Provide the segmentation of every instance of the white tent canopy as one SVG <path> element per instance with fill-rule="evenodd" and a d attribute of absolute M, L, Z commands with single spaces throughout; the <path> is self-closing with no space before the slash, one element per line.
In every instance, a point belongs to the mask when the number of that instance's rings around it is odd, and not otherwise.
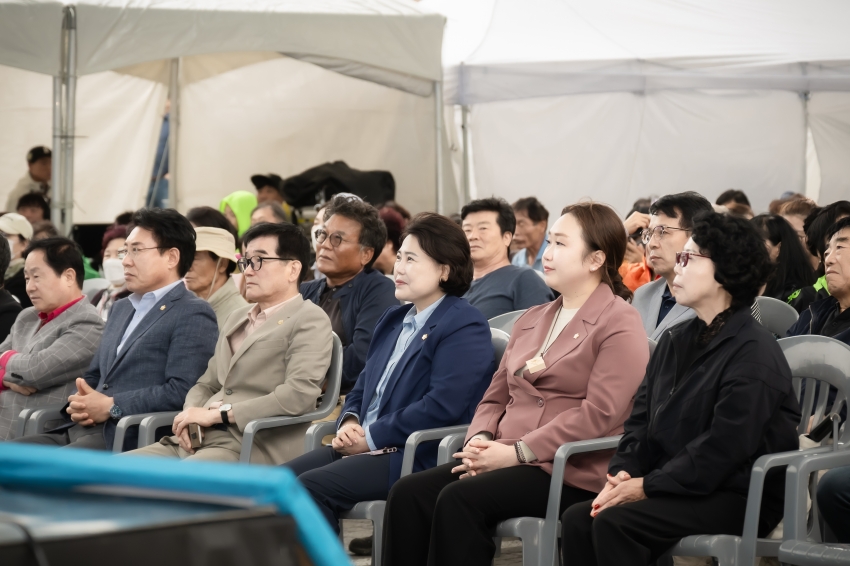
<path fill-rule="evenodd" d="M 850 5 L 842 0 L 720 0 L 708 3 L 691 0 L 598 0 L 471 0 L 463 4 L 446 0 L 425 0 L 422 4 L 449 16 L 444 47 L 446 102 L 462 105 L 470 115 L 475 182 L 480 195 L 495 194 L 509 199 L 536 194 L 554 213 L 568 203 L 587 196 L 614 205 L 624 214 L 636 198 L 695 189 L 712 198 L 730 186 L 746 190 L 758 211 L 786 190 L 805 191 L 807 131 L 811 131 L 822 171 L 821 199 L 826 202 L 847 195 L 850 184 L 849 160 L 835 158 L 850 151 L 847 108 L 850 97 L 850 46 L 846 34 Z"/>
<path fill-rule="evenodd" d="M 439 115 L 441 89 L 435 89 L 442 76 L 440 53 L 444 17 L 424 11 L 408 0 L 308 0 L 241 0 L 237 2 L 212 2 L 181 0 L 142 1 L 112 0 L 47 1 L 43 0 L 0 0 L 0 64 L 63 78 L 60 99 L 54 100 L 54 106 L 63 108 L 60 118 L 54 115 L 54 129 L 61 126 L 62 134 L 54 138 L 54 149 L 61 145 L 70 168 L 53 176 L 68 185 L 73 177 L 74 103 L 67 93 L 74 93 L 76 77 L 112 70 L 165 84 L 189 85 L 235 69 L 289 56 L 340 73 L 421 96 L 430 96 Z M 180 123 L 178 109 L 172 107 L 172 136 Z M 74 53 L 63 52 L 63 42 L 76 48 Z M 439 174 L 439 150 L 432 153 Z M 177 73 L 177 57 L 187 62 Z M 314 165 L 316 161 L 302 164 L 296 171 Z M 158 120 L 149 111 L 144 121 Z M 270 77 L 266 88 L 282 77 Z M 439 186 L 442 175 L 430 175 Z M 429 127 L 432 132 L 437 122 L 432 116 Z M 145 160 L 152 161 L 153 143 Z M 147 134 L 151 124 L 138 125 Z M 161 92 L 146 95 L 161 100 Z M 183 159 L 171 161 L 173 170 Z M 326 155 L 323 160 L 336 159 L 338 155 Z M 350 144 L 359 143 L 354 136 L 349 136 Z M 137 205 L 135 198 L 123 207 Z M 173 147 L 184 147 L 180 139 Z M 437 147 L 442 139 L 436 135 Z"/>

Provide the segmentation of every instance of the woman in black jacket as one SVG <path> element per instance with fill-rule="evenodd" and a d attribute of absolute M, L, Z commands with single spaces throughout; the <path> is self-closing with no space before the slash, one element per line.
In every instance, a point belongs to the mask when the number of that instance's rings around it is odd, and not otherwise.
<path fill-rule="evenodd" d="M 673 291 L 678 303 L 695 309 L 698 317 L 667 330 L 652 356 L 616 453 L 610 464 L 605 489 L 593 500 L 571 506 L 562 516 L 564 564 L 568 566 L 647 566 L 683 537 L 698 534 L 742 534 L 751 466 L 761 455 L 797 449 L 800 411 L 792 386 L 790 369 L 773 335 L 754 320 L 748 309 L 771 270 L 767 251 L 755 227 L 745 220 L 711 212 L 698 217 L 684 251 L 678 254 Z M 782 519 L 783 469 L 766 477 L 758 535 L 765 536 Z"/>

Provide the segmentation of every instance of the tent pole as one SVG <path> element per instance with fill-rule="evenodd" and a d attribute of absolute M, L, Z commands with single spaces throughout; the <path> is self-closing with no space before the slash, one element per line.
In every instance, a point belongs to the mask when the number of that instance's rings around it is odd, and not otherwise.
<path fill-rule="evenodd" d="M 62 70 L 60 75 L 53 77 L 53 152 L 50 196 L 51 202 L 51 220 L 58 230 L 63 234 L 62 225 L 61 191 L 62 179 L 62 154 L 63 150 L 62 131 Z"/>
<path fill-rule="evenodd" d="M 469 109 L 468 105 L 461 106 L 462 126 L 462 135 L 463 153 L 462 158 L 463 180 L 463 196 L 464 200 L 462 204 L 466 204 L 471 201 L 470 164 L 470 157 L 469 146 L 470 140 L 468 115 L 469 117 Z"/>
<path fill-rule="evenodd" d="M 76 37 L 76 15 L 74 6 L 68 6 L 65 10 L 64 29 L 66 33 L 67 46 L 65 52 L 66 57 L 65 66 L 67 72 L 65 76 L 66 83 L 65 98 L 65 125 L 63 155 L 63 169 L 64 179 L 62 195 L 62 206 L 64 213 L 62 232 L 69 237 L 73 229 L 73 211 L 74 189 L 73 185 L 74 163 L 75 117 L 76 65 L 77 52 Z"/>
<path fill-rule="evenodd" d="M 434 86 L 435 115 L 436 121 L 435 128 L 436 170 L 436 211 L 440 214 L 444 213 L 443 174 L 443 122 L 442 81 L 435 81 Z"/>
<path fill-rule="evenodd" d="M 178 209 L 178 137 L 180 121 L 180 92 L 179 88 L 180 58 L 175 58 L 171 60 L 169 97 L 170 103 L 168 150 L 169 176 L 167 201 L 169 208 Z"/>
<path fill-rule="evenodd" d="M 802 105 L 804 124 L 803 139 L 804 137 L 803 148 L 803 164 L 802 187 L 801 193 L 808 196 L 808 146 L 809 126 L 808 103 L 811 94 L 808 91 L 800 93 Z"/>

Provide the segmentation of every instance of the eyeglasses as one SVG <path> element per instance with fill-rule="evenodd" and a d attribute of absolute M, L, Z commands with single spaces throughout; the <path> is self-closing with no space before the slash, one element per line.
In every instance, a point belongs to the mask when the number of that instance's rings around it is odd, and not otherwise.
<path fill-rule="evenodd" d="M 710 256 L 699 254 L 692 252 L 682 251 L 684 252 L 676 252 L 676 263 L 682 267 L 686 267 L 689 262 L 691 257 L 697 257 L 706 258 L 710 259 Z"/>
<path fill-rule="evenodd" d="M 158 249 L 167 249 L 165 248 L 156 246 L 152 247 L 144 248 L 134 247 L 130 249 L 122 249 L 117 251 L 116 255 L 119 260 L 123 260 L 129 254 L 134 260 L 140 252 L 149 250 Z"/>
<path fill-rule="evenodd" d="M 316 231 L 316 240 L 318 244 L 323 244 L 326 240 L 330 239 L 331 246 L 334 248 L 337 248 L 344 242 L 354 243 L 347 240 L 343 239 L 342 235 L 338 233 L 329 234 L 324 230 L 321 229 Z"/>
<path fill-rule="evenodd" d="M 673 230 L 690 232 L 690 229 L 685 229 L 672 227 L 662 226 L 657 226 L 651 229 L 645 229 L 641 231 L 641 241 L 645 244 L 649 244 L 650 241 L 653 235 L 657 235 L 659 239 L 663 238 L 669 231 Z"/>
<path fill-rule="evenodd" d="M 294 261 L 290 258 L 269 257 L 255 256 L 251 258 L 241 258 L 236 263 L 241 272 L 245 272 L 249 265 L 255 271 L 259 271 L 262 267 L 264 261 L 274 260 L 279 261 Z"/>

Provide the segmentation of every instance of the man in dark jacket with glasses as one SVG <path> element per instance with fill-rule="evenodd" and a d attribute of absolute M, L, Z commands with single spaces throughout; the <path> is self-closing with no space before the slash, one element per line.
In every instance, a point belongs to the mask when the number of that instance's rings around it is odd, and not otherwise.
<path fill-rule="evenodd" d="M 328 314 L 333 330 L 341 339 L 344 351 L 343 364 L 342 393 L 350 392 L 364 367 L 367 353 L 377 321 L 389 307 L 398 305 L 394 284 L 380 272 L 371 268 L 387 241 L 386 229 L 376 209 L 364 201 L 344 196 L 337 196 L 330 203 L 325 213 L 325 225 L 316 233 L 317 247 L 316 266 L 325 278 L 301 284 L 301 292 L 304 298 L 317 304 Z"/>

